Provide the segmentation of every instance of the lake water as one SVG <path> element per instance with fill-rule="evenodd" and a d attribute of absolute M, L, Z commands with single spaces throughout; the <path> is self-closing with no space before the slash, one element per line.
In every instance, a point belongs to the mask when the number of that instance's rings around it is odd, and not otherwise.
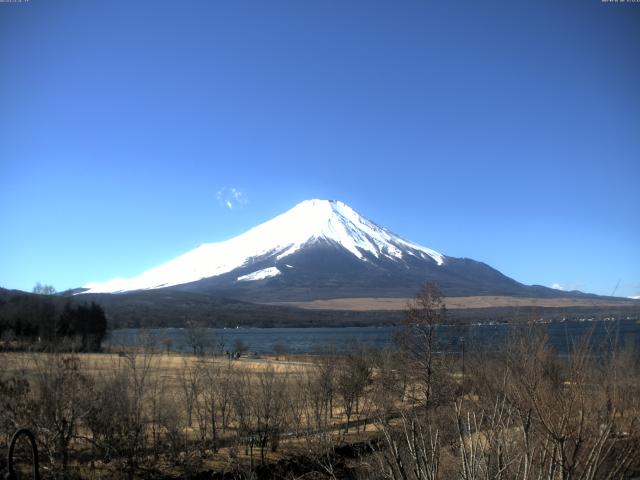
<path fill-rule="evenodd" d="M 328 346 L 342 351 L 354 342 L 377 347 L 384 347 L 391 344 L 400 327 L 347 327 L 343 328 L 261 328 L 207 329 L 202 332 L 209 345 L 222 345 L 223 349 L 232 350 L 235 341 L 240 340 L 248 346 L 248 350 L 259 354 L 272 353 L 275 345 L 282 345 L 288 353 L 309 354 L 317 353 Z M 571 345 L 590 332 L 593 345 L 634 344 L 640 348 L 640 323 L 636 320 L 628 319 L 611 321 L 573 321 L 549 323 L 541 325 L 547 332 L 551 342 L 560 354 L 566 353 Z M 469 325 L 462 331 L 460 327 L 440 326 L 438 332 L 440 343 L 439 348 L 444 351 L 456 351 L 460 350 L 461 338 L 469 346 L 474 345 L 496 350 L 516 327 L 506 324 Z M 186 330 L 178 328 L 144 330 L 136 329 L 121 329 L 112 331 L 107 339 L 106 344 L 116 348 L 120 346 L 133 346 L 152 343 L 159 349 L 169 348 L 174 351 L 189 351 Z"/>

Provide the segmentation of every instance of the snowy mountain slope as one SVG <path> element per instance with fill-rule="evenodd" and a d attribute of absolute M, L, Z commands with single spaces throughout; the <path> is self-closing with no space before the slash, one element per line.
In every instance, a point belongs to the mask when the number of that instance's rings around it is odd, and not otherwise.
<path fill-rule="evenodd" d="M 261 276 L 259 270 L 275 268 L 274 264 L 302 250 L 318 244 L 332 244 L 338 246 L 362 263 L 384 259 L 399 262 L 412 258 L 430 262 L 440 266 L 446 262 L 446 257 L 433 250 L 408 241 L 366 219 L 342 202 L 322 200 L 306 200 L 288 211 L 236 237 L 224 242 L 205 244 L 170 261 L 130 279 L 117 278 L 104 283 L 91 283 L 84 286 L 86 293 L 111 293 L 176 286 L 223 275 L 259 262 L 271 264 L 235 277 L 239 281 L 261 280 L 280 274 L 279 270 L 270 270 Z"/>
<path fill-rule="evenodd" d="M 450 257 L 402 238 L 360 215 L 341 201 L 307 200 L 286 212 L 234 238 L 223 242 L 204 244 L 180 256 L 131 279 L 117 278 L 104 283 L 90 283 L 80 293 L 124 293 L 144 290 L 150 293 L 177 292 L 218 296 L 252 302 L 304 301 L 322 299 L 360 297 L 412 297 L 423 282 L 436 281 L 447 296 L 500 295 L 542 298 L 581 296 L 581 292 L 565 292 L 538 286 L 526 286 L 510 278 L 486 264 L 471 259 Z"/>

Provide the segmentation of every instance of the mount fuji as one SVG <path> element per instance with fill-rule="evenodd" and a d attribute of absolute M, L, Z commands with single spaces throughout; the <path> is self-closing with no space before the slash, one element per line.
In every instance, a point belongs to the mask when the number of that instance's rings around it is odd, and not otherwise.
<path fill-rule="evenodd" d="M 446 296 L 495 295 L 549 297 L 567 297 L 584 294 L 577 292 L 563 292 L 544 287 L 523 285 L 485 264 L 471 259 L 450 257 L 401 237 L 357 213 L 354 209 L 339 201 L 314 199 L 301 202 L 288 211 L 227 241 L 204 244 L 182 255 L 130 279 L 117 278 L 103 283 L 89 283 L 79 290 L 83 294 L 121 294 L 127 292 L 157 290 L 202 293 L 258 302 L 305 301 L 321 299 L 359 297 L 412 297 L 423 282 L 437 281 Z"/>

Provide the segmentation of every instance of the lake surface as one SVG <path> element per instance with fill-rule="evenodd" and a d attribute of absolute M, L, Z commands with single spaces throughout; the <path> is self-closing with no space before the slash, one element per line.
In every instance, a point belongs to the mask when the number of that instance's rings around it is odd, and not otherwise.
<path fill-rule="evenodd" d="M 400 327 L 386 327 L 304 328 L 248 328 L 226 329 L 204 329 L 199 333 L 205 337 L 205 342 L 213 349 L 215 345 L 224 350 L 232 350 L 235 341 L 241 340 L 248 346 L 248 350 L 259 354 L 272 353 L 276 345 L 282 345 L 288 353 L 309 354 L 317 353 L 324 348 L 330 347 L 340 350 L 347 349 L 354 342 L 380 348 L 391 345 Z M 627 344 L 634 344 L 640 348 L 640 323 L 636 320 L 627 319 L 611 321 L 571 321 L 542 324 L 541 328 L 546 329 L 551 342 L 560 354 L 566 353 L 582 336 L 589 333 L 593 344 L 608 346 Z M 443 351 L 459 351 L 462 341 L 469 346 L 478 346 L 489 349 L 498 349 L 517 327 L 507 324 L 467 325 L 463 330 L 459 327 L 443 326 L 438 328 L 439 349 Z M 120 329 L 112 331 L 105 343 L 115 348 L 148 344 L 152 344 L 159 349 L 169 348 L 174 351 L 185 352 L 190 350 L 186 330 L 180 328 L 144 329 Z"/>

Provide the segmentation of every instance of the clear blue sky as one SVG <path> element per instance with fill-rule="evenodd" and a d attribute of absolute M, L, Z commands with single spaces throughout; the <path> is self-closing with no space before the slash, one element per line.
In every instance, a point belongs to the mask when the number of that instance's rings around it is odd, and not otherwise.
<path fill-rule="evenodd" d="M 569 287 L 609 295 L 620 279 L 619 296 L 640 294 L 640 4 L 608 4 L 599 0 L 485 1 L 102 1 L 32 0 L 26 3 L 0 3 L 0 286 L 29 290 L 40 280 L 60 290 L 118 276 L 132 276 L 203 243 L 228 239 L 308 198 L 337 198 L 402 236 L 445 253 L 484 261 L 522 282 Z"/>

